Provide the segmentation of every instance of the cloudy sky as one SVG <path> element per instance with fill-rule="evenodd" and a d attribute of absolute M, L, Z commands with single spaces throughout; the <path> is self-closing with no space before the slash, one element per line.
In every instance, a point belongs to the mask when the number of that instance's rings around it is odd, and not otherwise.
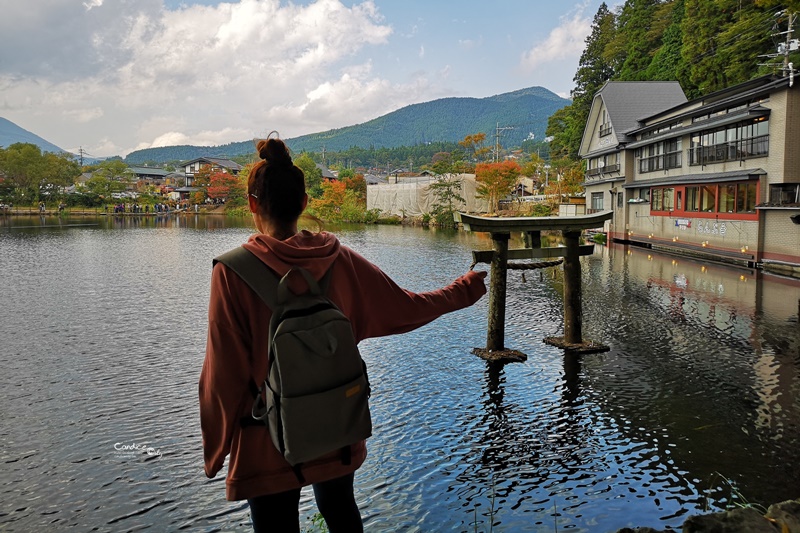
<path fill-rule="evenodd" d="M 234 0 L 0 0 L 0 115 L 72 153 L 81 148 L 95 156 L 125 155 L 138 148 L 179 144 L 215 145 L 248 140 L 277 129 L 284 138 L 360 123 L 410 104 L 451 96 L 484 97 L 538 85 L 568 97 L 580 53 L 601 0 L 364 0 Z"/>

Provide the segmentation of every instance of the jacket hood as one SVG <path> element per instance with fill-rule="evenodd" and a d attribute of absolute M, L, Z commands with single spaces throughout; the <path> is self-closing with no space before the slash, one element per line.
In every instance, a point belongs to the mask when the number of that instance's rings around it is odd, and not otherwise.
<path fill-rule="evenodd" d="M 258 233 L 250 236 L 243 247 L 251 252 L 281 277 L 285 275 L 293 266 L 301 267 L 309 271 L 316 279 L 320 279 L 331 266 L 340 253 L 340 242 L 336 236 L 327 232 L 314 233 L 304 230 L 287 239 L 282 241 L 265 234 Z"/>

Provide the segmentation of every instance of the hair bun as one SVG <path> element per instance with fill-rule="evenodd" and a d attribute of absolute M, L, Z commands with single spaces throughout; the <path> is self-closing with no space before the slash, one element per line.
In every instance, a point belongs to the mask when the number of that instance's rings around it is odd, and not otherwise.
<path fill-rule="evenodd" d="M 264 160 L 271 165 L 292 165 L 292 160 L 288 148 L 282 140 L 275 138 L 270 138 L 258 141 L 256 148 L 260 158 Z"/>

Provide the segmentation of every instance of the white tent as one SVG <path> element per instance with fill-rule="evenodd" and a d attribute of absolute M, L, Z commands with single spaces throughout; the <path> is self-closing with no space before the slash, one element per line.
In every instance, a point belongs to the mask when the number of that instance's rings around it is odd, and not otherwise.
<path fill-rule="evenodd" d="M 415 217 L 432 212 L 437 199 L 430 187 L 431 183 L 436 181 L 436 177 L 423 176 L 415 178 L 399 178 L 398 183 L 371 185 L 367 187 L 367 209 L 380 209 L 382 214 Z M 473 213 L 483 213 L 488 212 L 488 201 L 476 197 L 476 190 L 477 186 L 474 174 L 458 174 L 448 178 L 460 182 L 460 196 L 466 200 L 464 204 L 457 206 L 457 210 Z"/>

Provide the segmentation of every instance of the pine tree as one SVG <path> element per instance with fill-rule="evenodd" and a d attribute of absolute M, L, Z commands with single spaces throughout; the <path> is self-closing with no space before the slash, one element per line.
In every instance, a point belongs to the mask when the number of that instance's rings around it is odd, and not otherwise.
<path fill-rule="evenodd" d="M 683 45 L 681 52 L 683 65 L 678 74 L 685 93 L 690 99 L 728 86 L 723 55 L 720 51 L 720 42 L 719 37 L 720 29 L 726 27 L 730 21 L 730 17 L 720 8 L 718 3 L 705 0 L 685 0 L 685 13 L 682 23 Z"/>
<path fill-rule="evenodd" d="M 655 16 L 656 20 L 668 20 L 668 25 L 663 30 L 663 34 L 661 38 L 661 45 L 656 51 L 646 72 L 646 79 L 656 81 L 672 81 L 678 79 L 678 72 L 681 68 L 682 59 L 681 52 L 683 41 L 681 26 L 684 14 L 684 0 L 676 0 L 671 2 L 665 2 L 657 8 Z M 657 31 L 658 28 L 654 28 L 650 31 Z"/>
<path fill-rule="evenodd" d="M 658 0 L 627 0 L 623 6 L 617 19 L 617 30 L 612 49 L 624 51 L 624 59 L 619 68 L 616 79 L 623 80 L 646 80 L 646 72 L 651 62 L 652 55 L 660 44 L 663 33 L 659 31 L 651 31 L 654 22 L 663 23 L 664 19 L 659 19 L 655 16 L 659 4 Z"/>
<path fill-rule="evenodd" d="M 731 14 L 732 22 L 720 32 L 720 39 L 723 57 L 725 61 L 725 76 L 729 84 L 737 84 L 748 80 L 760 74 L 758 63 L 765 61 L 758 55 L 767 54 L 775 50 L 771 36 L 774 32 L 775 20 L 772 10 L 757 6 L 753 0 L 725 0 L 719 2 L 724 11 Z"/>

